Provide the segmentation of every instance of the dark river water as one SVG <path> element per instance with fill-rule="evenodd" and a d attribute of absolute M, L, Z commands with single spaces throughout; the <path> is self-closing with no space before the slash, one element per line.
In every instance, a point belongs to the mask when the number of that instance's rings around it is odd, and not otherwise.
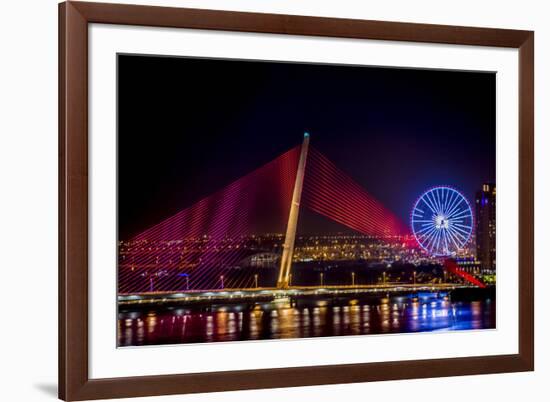
<path fill-rule="evenodd" d="M 120 311 L 118 319 L 118 346 L 130 346 L 210 342 L 315 337 L 352 335 L 481 329 L 495 328 L 495 300 L 491 297 L 482 296 L 461 300 L 428 294 L 385 298 L 357 299 L 352 298 L 332 299 L 299 300 L 292 303 L 285 301 L 278 303 L 216 305 L 207 307 L 179 307 L 132 311 Z"/>

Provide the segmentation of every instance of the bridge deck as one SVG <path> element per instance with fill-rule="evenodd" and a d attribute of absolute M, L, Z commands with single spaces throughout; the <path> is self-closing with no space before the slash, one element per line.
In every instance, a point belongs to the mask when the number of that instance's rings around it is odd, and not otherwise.
<path fill-rule="evenodd" d="M 322 287 L 314 286 L 297 286 L 286 289 L 270 288 L 226 289 L 219 289 L 203 291 L 159 292 L 150 292 L 135 294 L 118 294 L 119 305 L 158 304 L 169 303 L 185 303 L 234 301 L 252 301 L 259 300 L 263 301 L 289 297 L 312 296 L 331 296 L 361 294 L 399 293 L 412 292 L 428 292 L 449 291 L 459 288 L 476 288 L 476 286 L 451 283 L 444 283 L 440 284 L 395 284 L 326 286 Z"/>

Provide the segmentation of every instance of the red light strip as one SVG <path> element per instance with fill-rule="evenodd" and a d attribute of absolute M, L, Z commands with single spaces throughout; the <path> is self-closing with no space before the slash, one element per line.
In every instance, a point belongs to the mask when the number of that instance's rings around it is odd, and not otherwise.
<path fill-rule="evenodd" d="M 481 288 L 486 288 L 485 284 L 477 279 L 473 276 L 460 269 L 456 262 L 452 259 L 445 260 L 444 265 L 448 272 L 450 272 L 464 279 L 470 283 Z"/>

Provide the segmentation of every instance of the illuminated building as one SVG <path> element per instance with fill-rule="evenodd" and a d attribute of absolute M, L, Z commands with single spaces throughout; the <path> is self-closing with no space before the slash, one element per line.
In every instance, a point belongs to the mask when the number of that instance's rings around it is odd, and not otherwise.
<path fill-rule="evenodd" d="M 477 192 L 476 197 L 476 252 L 478 261 L 481 263 L 482 270 L 487 271 L 494 272 L 496 268 L 496 189 L 495 185 L 486 183 L 481 190 Z"/>

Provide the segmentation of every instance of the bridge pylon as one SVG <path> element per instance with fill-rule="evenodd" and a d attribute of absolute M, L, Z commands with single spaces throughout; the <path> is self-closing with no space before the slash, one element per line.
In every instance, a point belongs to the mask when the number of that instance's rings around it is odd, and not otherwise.
<path fill-rule="evenodd" d="M 285 289 L 289 287 L 289 279 L 292 263 L 294 248 L 302 191 L 305 172 L 307 156 L 309 144 L 309 135 L 306 131 L 304 135 L 295 181 L 292 199 L 284 242 L 279 274 L 277 284 L 277 288 L 281 289 Z"/>

